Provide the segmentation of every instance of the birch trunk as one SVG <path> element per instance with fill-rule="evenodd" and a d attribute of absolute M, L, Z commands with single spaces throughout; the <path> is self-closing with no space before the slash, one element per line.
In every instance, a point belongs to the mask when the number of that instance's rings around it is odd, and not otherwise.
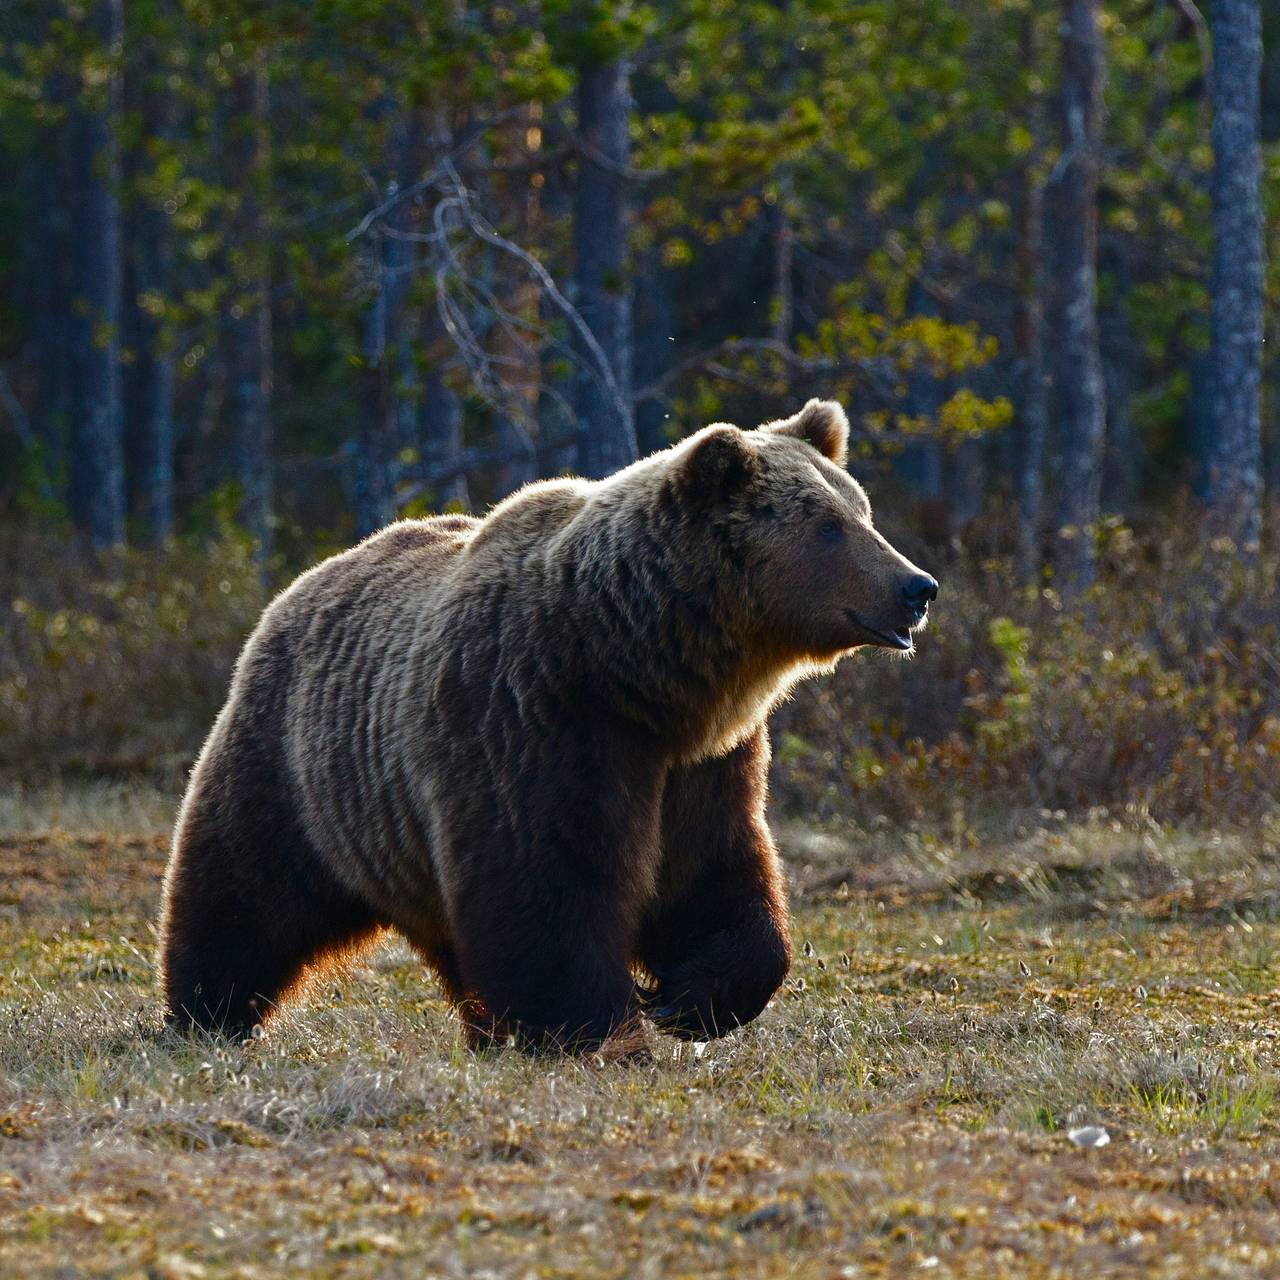
<path fill-rule="evenodd" d="M 1100 351 L 1097 306 L 1097 193 L 1102 121 L 1102 62 L 1097 0 L 1063 0 L 1061 109 L 1063 155 L 1059 165 L 1062 290 L 1061 378 L 1063 462 L 1062 522 L 1059 532 L 1058 569 L 1065 586 L 1077 589 L 1091 584 L 1095 572 L 1092 530 L 1099 517 L 1105 441 L 1105 390 Z"/>
<path fill-rule="evenodd" d="M 272 327 L 269 254 L 265 207 L 268 187 L 269 139 L 269 87 L 265 61 L 260 57 L 236 77 L 230 155 L 233 179 L 240 183 L 239 202 L 233 222 L 233 264 L 236 280 L 228 328 L 231 414 L 233 426 L 235 475 L 240 487 L 240 520 L 253 538 L 262 558 L 269 556 L 273 545 L 272 422 Z"/>
<path fill-rule="evenodd" d="M 1246 553 L 1257 548 L 1261 527 L 1261 434 L 1260 395 L 1264 281 L 1260 173 L 1260 82 L 1262 58 L 1261 15 L 1258 0 L 1214 0 L 1211 10 L 1214 50 L 1212 139 L 1214 154 L 1212 193 L 1215 240 L 1211 309 L 1212 383 L 1209 495 L 1212 531 L 1231 538 Z"/>
<path fill-rule="evenodd" d="M 627 259 L 629 138 L 630 76 L 626 58 L 581 68 L 577 96 L 581 146 L 574 216 L 575 302 L 610 366 L 605 372 L 591 352 L 578 348 L 582 366 L 575 384 L 575 412 L 583 433 L 579 466 L 585 476 L 602 477 L 630 463 L 637 455 L 631 388 L 631 292 Z"/>

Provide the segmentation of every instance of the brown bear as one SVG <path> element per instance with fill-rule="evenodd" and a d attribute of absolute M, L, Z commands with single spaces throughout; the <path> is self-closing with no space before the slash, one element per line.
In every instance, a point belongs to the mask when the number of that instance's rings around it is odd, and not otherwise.
<path fill-rule="evenodd" d="M 793 683 L 867 644 L 908 653 L 938 586 L 875 531 L 866 494 L 845 470 L 848 423 L 838 404 L 811 400 L 797 416 L 750 431 L 715 424 L 603 480 L 560 479 L 527 485 L 479 520 L 458 515 L 396 523 L 305 573 L 269 606 L 240 656 L 227 700 L 197 761 L 179 818 L 165 884 L 161 936 L 163 985 L 172 1021 L 243 1034 L 266 1016 L 316 961 L 351 951 L 385 926 L 400 931 L 433 969 L 477 1043 L 511 1036 L 523 1047 L 593 1048 L 643 1013 L 678 1037 L 715 1037 L 756 1017 L 782 982 L 791 958 L 782 874 L 765 818 L 768 712 Z"/>

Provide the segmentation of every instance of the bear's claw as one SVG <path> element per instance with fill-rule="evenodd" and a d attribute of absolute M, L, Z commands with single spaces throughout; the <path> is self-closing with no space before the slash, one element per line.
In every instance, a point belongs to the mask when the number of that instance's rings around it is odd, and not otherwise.
<path fill-rule="evenodd" d="M 719 1037 L 741 1025 L 736 1018 L 717 1020 L 710 992 L 699 999 L 687 986 L 677 995 L 672 995 L 670 983 L 661 981 L 653 988 L 646 988 L 637 984 L 636 993 L 641 1010 L 660 1031 L 686 1040 L 706 1040 Z"/>

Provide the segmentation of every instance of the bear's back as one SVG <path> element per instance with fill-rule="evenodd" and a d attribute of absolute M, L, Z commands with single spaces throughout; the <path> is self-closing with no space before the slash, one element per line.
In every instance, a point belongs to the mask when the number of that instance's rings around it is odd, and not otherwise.
<path fill-rule="evenodd" d="M 390 643 L 410 630 L 414 619 L 438 591 L 457 552 L 469 541 L 480 521 L 468 516 L 450 515 L 427 519 L 399 521 L 379 531 L 351 549 L 328 558 L 299 577 L 266 610 L 254 637 L 265 655 L 287 655 L 296 676 L 306 677 L 334 666 L 340 649 L 349 653 L 341 663 L 345 675 L 350 675 L 350 648 L 366 632 Z M 242 660 L 249 661 L 256 657 L 252 640 Z"/>
<path fill-rule="evenodd" d="M 365 851 L 386 841 L 374 833 L 403 828 L 413 809 L 384 747 L 395 724 L 405 716 L 405 686 L 448 584 L 450 568 L 481 522 L 470 517 L 452 515 L 396 523 L 305 573 L 270 606 L 242 656 L 238 698 L 259 724 L 271 723 L 279 735 L 285 775 L 307 833 L 346 882 L 375 901 L 408 887 L 388 882 L 388 868 Z"/>

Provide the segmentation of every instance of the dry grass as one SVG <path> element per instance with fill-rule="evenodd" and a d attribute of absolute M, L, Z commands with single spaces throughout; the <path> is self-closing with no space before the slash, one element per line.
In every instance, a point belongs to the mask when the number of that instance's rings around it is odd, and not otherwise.
<path fill-rule="evenodd" d="M 439 995 L 401 944 L 390 938 L 340 985 L 328 981 L 262 1039 L 241 1044 L 157 1034 L 151 927 L 164 854 L 163 803 L 141 792 L 3 799 L 0 871 L 0 1274 L 28 1276 L 515 1276 L 1162 1275 L 1268 1275 L 1280 1271 L 1280 1032 L 1274 994 L 1280 972 L 1280 822 L 1222 836 L 1053 820 L 989 848 L 961 827 L 949 838 L 882 830 L 833 836 L 783 830 L 796 885 L 797 962 L 789 987 L 752 1029 L 700 1051 L 655 1038 L 651 1063 L 607 1066 L 465 1053 Z M 1101 1150 L 1077 1150 L 1064 1131 L 1081 1123 L 1106 1125 L 1113 1141 Z"/>

